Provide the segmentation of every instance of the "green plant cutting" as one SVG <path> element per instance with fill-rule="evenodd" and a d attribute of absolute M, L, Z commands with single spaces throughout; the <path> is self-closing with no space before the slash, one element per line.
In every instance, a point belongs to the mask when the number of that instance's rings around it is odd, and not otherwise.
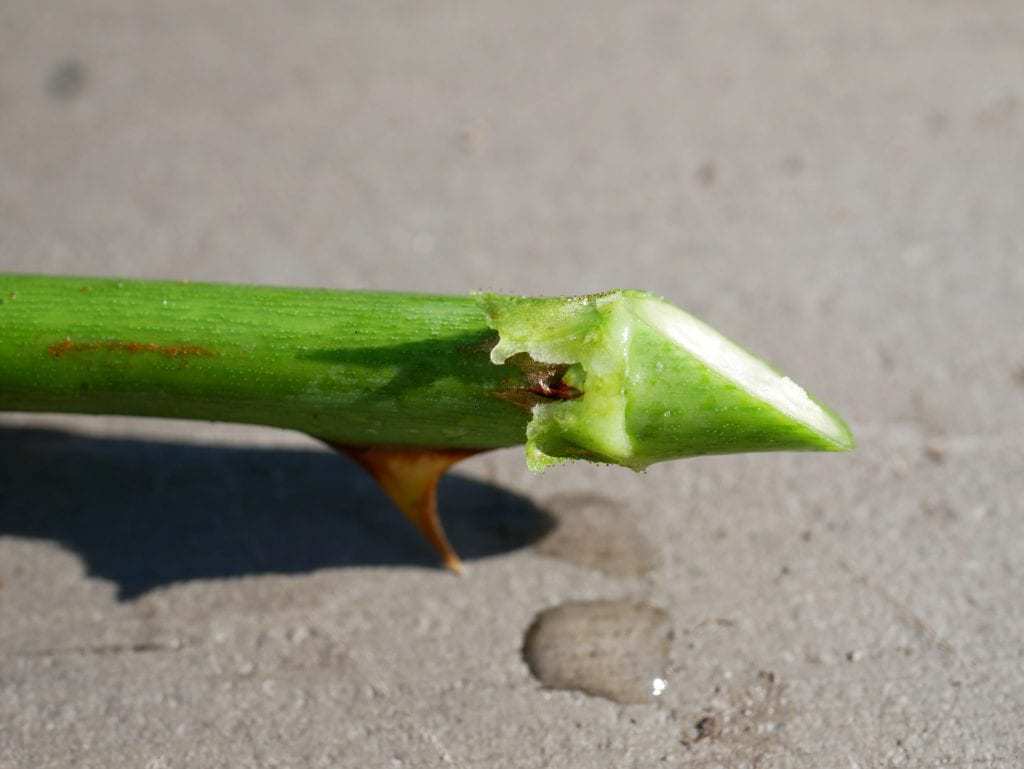
<path fill-rule="evenodd" d="M 436 482 L 452 463 L 479 451 L 525 444 L 527 464 L 536 471 L 570 459 L 615 464 L 640 470 L 656 462 L 698 455 L 771 450 L 848 451 L 854 443 L 846 424 L 796 384 L 686 312 L 647 292 L 624 290 L 574 297 L 531 298 L 490 294 L 451 296 L 155 281 L 0 274 L 0 410 L 135 415 L 262 424 L 304 432 L 348 453 L 365 467 L 456 570 L 459 564 L 441 529 L 436 510 Z"/>

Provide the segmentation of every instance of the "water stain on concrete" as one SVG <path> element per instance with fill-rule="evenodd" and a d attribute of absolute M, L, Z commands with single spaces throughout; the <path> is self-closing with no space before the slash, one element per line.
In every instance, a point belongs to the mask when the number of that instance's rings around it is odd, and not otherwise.
<path fill-rule="evenodd" d="M 639 530 L 633 512 L 625 505 L 600 495 L 589 493 L 565 493 L 555 495 L 544 501 L 542 507 L 557 518 L 558 524 L 554 531 L 537 544 L 536 551 L 540 554 L 566 561 L 582 567 L 597 570 L 616 577 L 636 577 L 645 575 L 659 564 L 658 552 L 651 541 Z"/>
<path fill-rule="evenodd" d="M 793 177 L 799 176 L 804 171 L 806 163 L 803 157 L 797 154 L 791 154 L 784 156 L 781 162 L 781 169 L 786 176 Z"/>
<path fill-rule="evenodd" d="M 717 165 L 712 161 L 709 160 L 701 164 L 697 169 L 695 173 L 696 180 L 701 187 L 708 188 L 713 187 L 717 181 L 718 173 Z"/>
<path fill-rule="evenodd" d="M 553 689 L 575 690 L 623 704 L 643 704 L 655 701 L 665 690 L 669 651 L 673 633 L 668 614 L 662 609 L 646 603 L 622 600 L 597 600 L 584 602 L 568 602 L 541 612 L 526 633 L 523 656 L 533 675 L 544 685 Z"/>
<path fill-rule="evenodd" d="M 77 59 L 69 58 L 58 63 L 53 69 L 48 77 L 46 87 L 49 94 L 54 100 L 69 101 L 80 95 L 84 89 L 87 79 L 87 71 L 83 63 Z"/>

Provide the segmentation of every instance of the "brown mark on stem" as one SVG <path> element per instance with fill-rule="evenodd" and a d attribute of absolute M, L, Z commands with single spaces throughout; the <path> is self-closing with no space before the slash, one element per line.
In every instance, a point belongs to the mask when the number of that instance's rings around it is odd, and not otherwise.
<path fill-rule="evenodd" d="M 217 354 L 210 349 L 197 345 L 185 344 L 167 345 L 119 340 L 112 340 L 85 342 L 73 342 L 69 337 L 61 341 L 50 345 L 47 349 L 50 356 L 54 358 L 61 358 L 67 354 L 103 351 L 110 352 L 122 352 L 128 354 L 152 353 L 161 355 L 167 358 L 200 357 L 213 357 Z"/>
<path fill-rule="evenodd" d="M 510 383 L 504 388 L 497 391 L 495 395 L 527 410 L 539 403 L 576 399 L 582 397 L 583 393 L 565 382 L 564 378 L 570 367 L 569 364 L 554 364 L 535 361 L 527 353 L 521 353 L 508 358 L 507 363 L 516 367 L 522 372 L 525 382 L 519 381 Z"/>

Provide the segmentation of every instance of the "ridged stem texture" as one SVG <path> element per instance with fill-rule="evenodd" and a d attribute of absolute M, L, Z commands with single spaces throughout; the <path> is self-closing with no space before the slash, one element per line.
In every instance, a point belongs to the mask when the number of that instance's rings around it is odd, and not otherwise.
<path fill-rule="evenodd" d="M 294 429 L 342 446 L 486 449 L 525 443 L 528 463 L 535 470 L 566 459 L 585 459 L 641 469 L 657 461 L 702 454 L 773 450 L 846 450 L 854 444 L 846 425 L 793 382 L 687 313 L 648 293 L 626 290 L 576 297 L 534 299 L 498 295 L 442 296 L 63 277 L 0 276 L 0 410 L 125 414 L 254 423 Z"/>
<path fill-rule="evenodd" d="M 523 443 L 530 410 L 514 402 L 516 391 L 528 399 L 530 384 L 516 365 L 494 366 L 488 353 L 498 339 L 476 299 L 462 296 L 437 296 L 169 282 L 30 276 L 0 276 L 0 410 L 122 414 L 252 423 L 295 429 L 339 444 L 490 448 Z"/>

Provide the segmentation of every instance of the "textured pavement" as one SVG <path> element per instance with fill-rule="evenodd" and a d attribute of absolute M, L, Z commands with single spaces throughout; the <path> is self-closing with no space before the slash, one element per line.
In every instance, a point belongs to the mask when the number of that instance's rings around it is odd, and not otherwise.
<path fill-rule="evenodd" d="M 516 449 L 468 460 L 443 486 L 442 501 L 470 571 L 463 579 L 445 574 L 365 476 L 309 439 L 275 430 L 146 420 L 0 415 L 0 768 L 347 767 L 1019 767 L 1024 761 L 1024 14 L 1019 0 L 653 3 L 167 2 L 6 0 L 0 7 L 0 270 L 452 292 L 580 293 L 627 285 L 661 293 L 765 357 L 847 417 L 861 445 L 852 455 L 771 455 L 706 458 L 657 466 L 644 474 L 575 464 L 531 476 Z M 524 638 L 538 614 L 571 601 L 620 600 L 656 606 L 670 625 L 664 693 L 644 705 L 544 687 L 523 658 Z"/>

